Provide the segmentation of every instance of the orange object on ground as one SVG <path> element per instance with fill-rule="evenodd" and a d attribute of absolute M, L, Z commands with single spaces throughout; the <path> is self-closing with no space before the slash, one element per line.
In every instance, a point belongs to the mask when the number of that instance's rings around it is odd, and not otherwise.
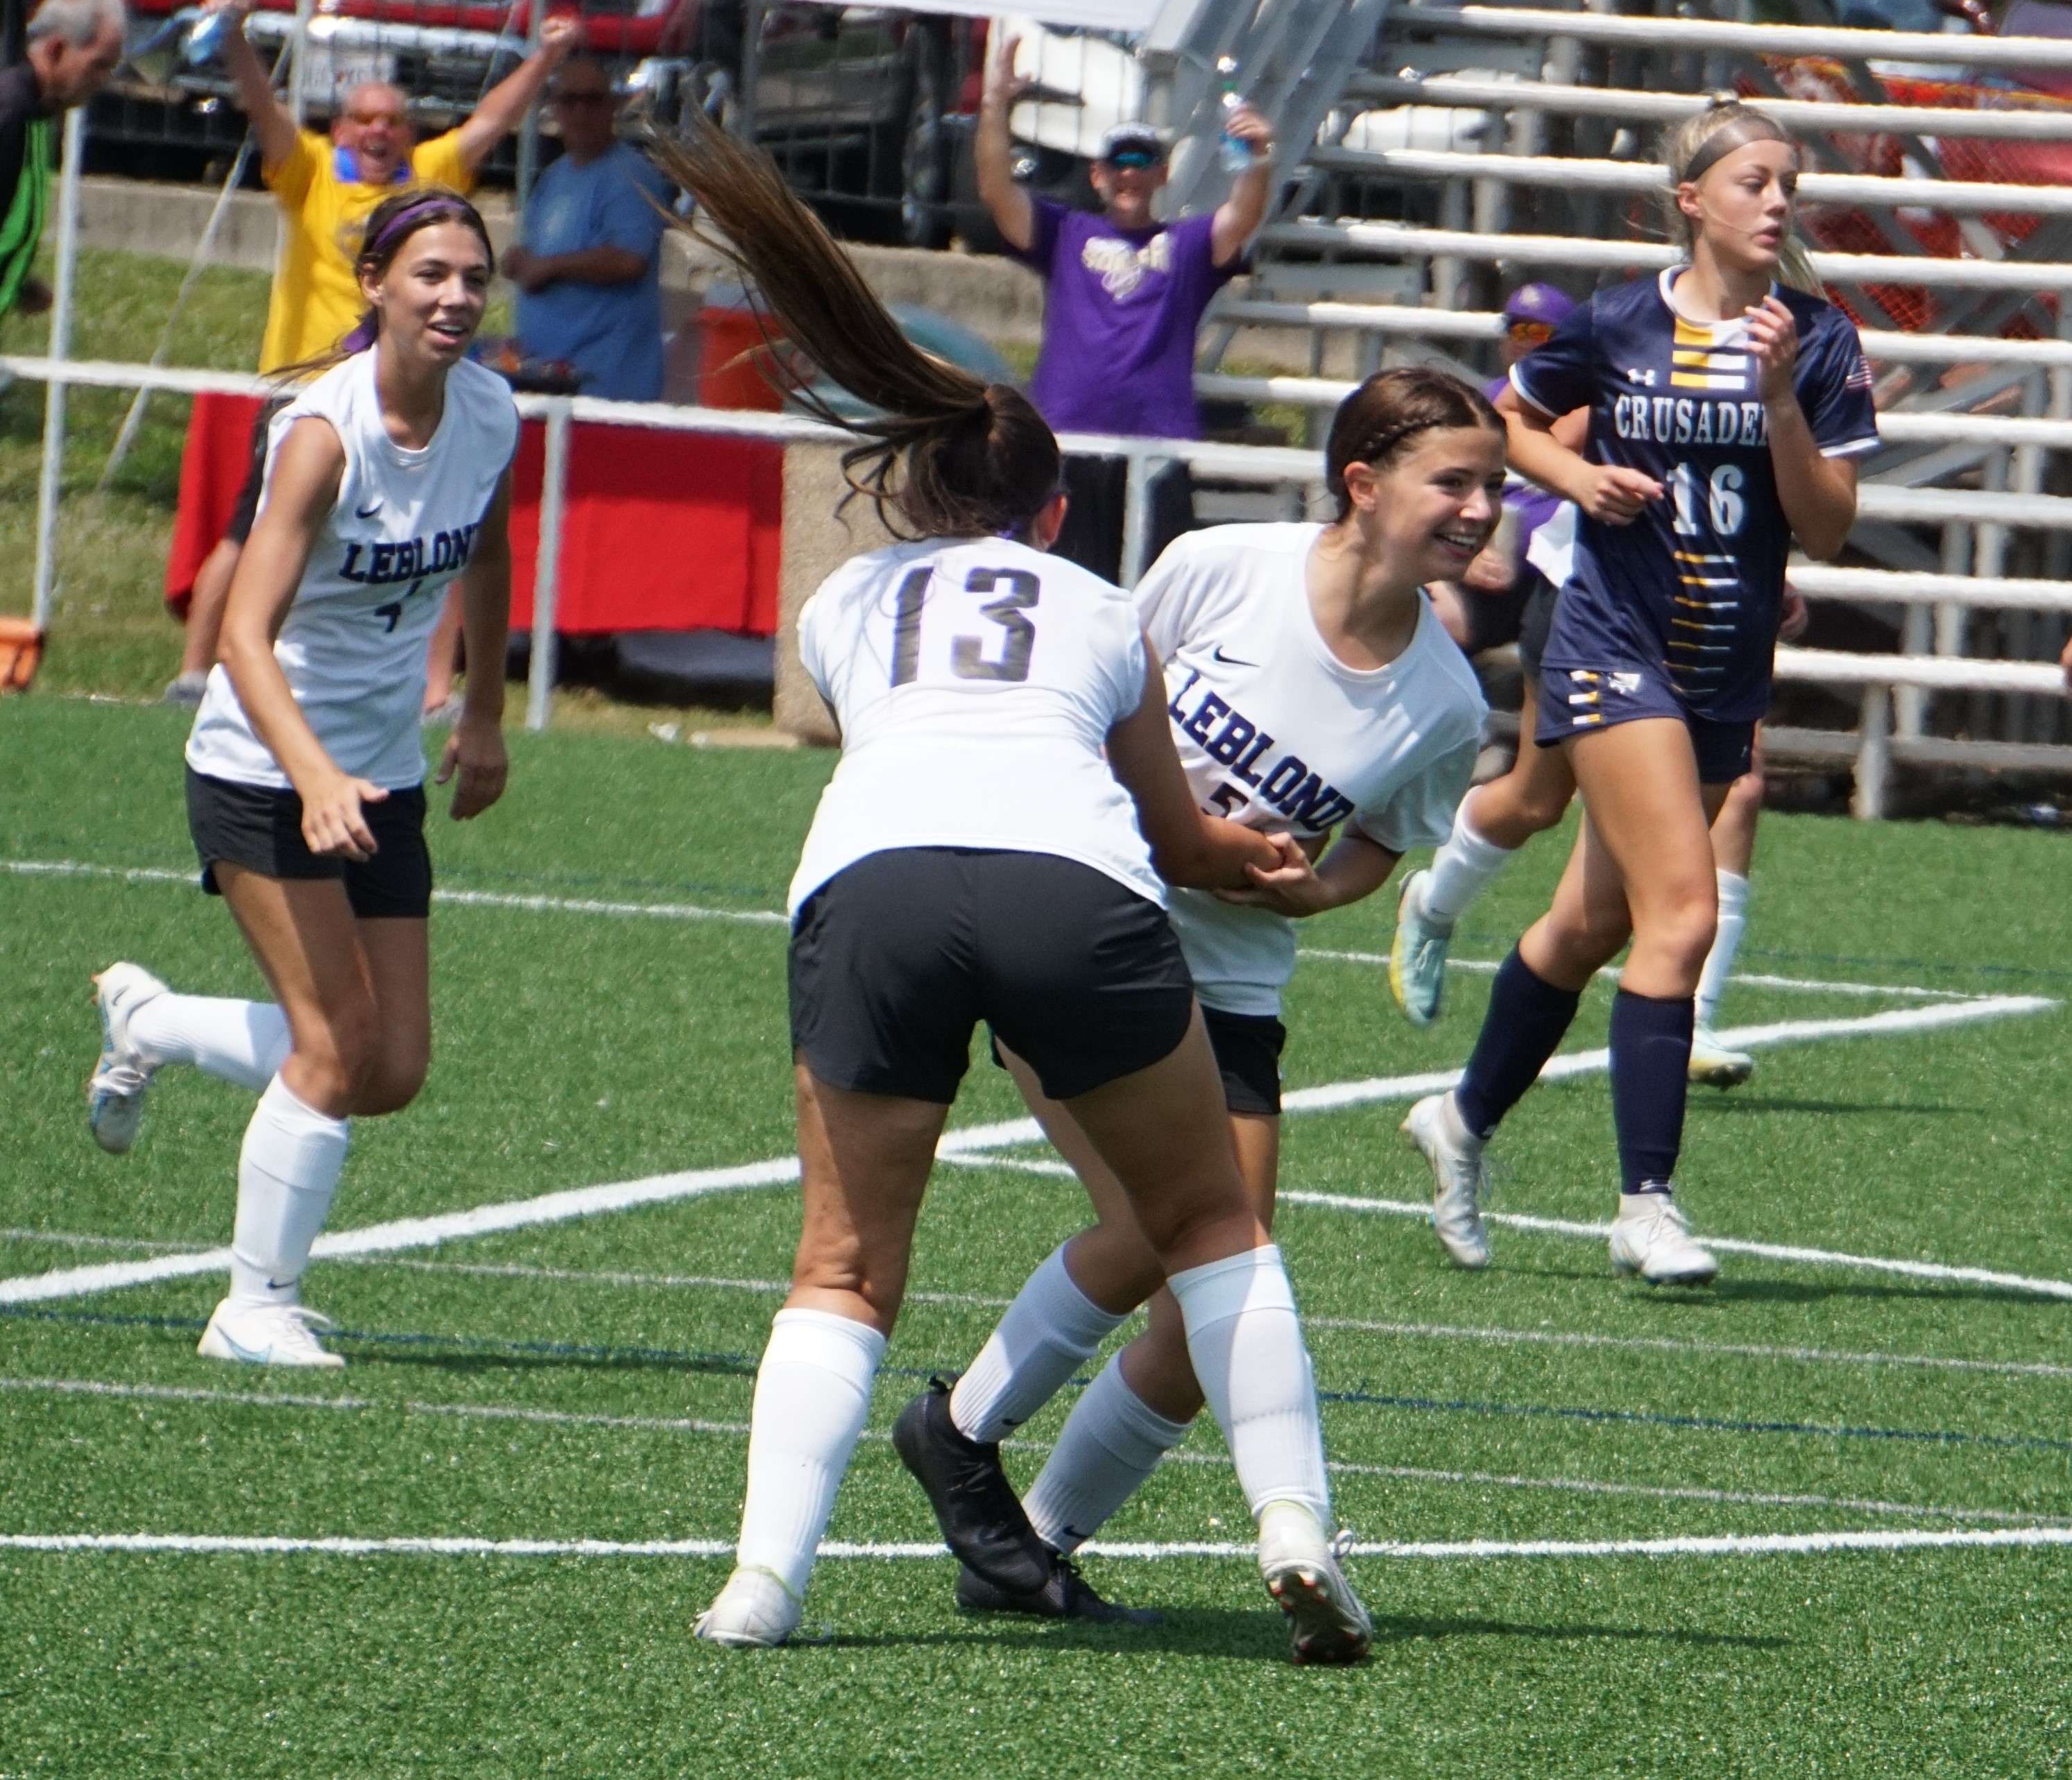
<path fill-rule="evenodd" d="M 0 617 L 0 694 L 28 689 L 39 664 L 45 636 L 30 619 Z"/>

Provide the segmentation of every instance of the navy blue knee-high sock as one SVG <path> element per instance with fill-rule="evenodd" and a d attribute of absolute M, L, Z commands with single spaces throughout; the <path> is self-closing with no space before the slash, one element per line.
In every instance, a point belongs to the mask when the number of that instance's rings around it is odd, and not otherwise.
<path fill-rule="evenodd" d="M 1560 989 L 1539 977 L 1524 962 L 1515 947 L 1498 970 L 1484 1022 L 1454 1096 L 1456 1107 L 1469 1130 L 1485 1140 L 1493 1133 L 1500 1120 L 1527 1091 L 1572 1022 L 1581 998 L 1578 992 Z"/>
<path fill-rule="evenodd" d="M 1688 997 L 1662 1000 L 1621 989 L 1615 995 L 1610 1025 L 1611 1091 L 1623 1192 L 1669 1191 L 1679 1154 L 1684 1120 L 1693 1026 L 1693 1001 Z"/>

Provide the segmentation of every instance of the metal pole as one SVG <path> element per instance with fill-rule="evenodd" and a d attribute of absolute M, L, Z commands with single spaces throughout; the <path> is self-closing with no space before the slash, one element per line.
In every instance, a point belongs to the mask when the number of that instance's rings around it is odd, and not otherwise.
<path fill-rule="evenodd" d="M 1121 584 L 1126 588 L 1134 587 L 1149 566 L 1149 492 L 1153 460 L 1141 451 L 1133 450 L 1128 458 L 1120 572 Z"/>
<path fill-rule="evenodd" d="M 1885 688 L 1867 685 L 1862 694 L 1852 813 L 1857 820 L 1879 820 L 1884 816 L 1890 766 L 1891 706 Z"/>
<path fill-rule="evenodd" d="M 541 731 L 547 728 L 556 667 L 558 565 L 564 511 L 571 421 L 568 400 L 561 397 L 552 402 L 545 418 L 545 459 L 533 594 L 532 635 L 528 691 L 526 728 Z"/>
<path fill-rule="evenodd" d="M 47 385 L 39 491 L 32 623 L 39 633 L 47 629 L 56 587 L 56 535 L 66 427 L 66 384 L 60 376 L 53 376 Z M 86 108 L 76 105 L 65 113 L 52 311 L 49 332 L 48 357 L 60 361 L 69 357 Z"/>
<path fill-rule="evenodd" d="M 527 108 L 518 133 L 516 172 L 516 208 L 522 213 L 539 169 L 539 106 L 536 102 Z M 525 53 L 528 57 L 537 51 L 545 15 L 545 0 L 532 0 L 528 8 Z"/>

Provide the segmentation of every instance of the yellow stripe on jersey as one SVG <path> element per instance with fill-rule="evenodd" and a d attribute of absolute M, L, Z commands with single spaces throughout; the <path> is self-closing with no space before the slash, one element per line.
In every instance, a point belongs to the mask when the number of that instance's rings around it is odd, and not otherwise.
<path fill-rule="evenodd" d="M 1686 586 L 1704 587 L 1720 587 L 1735 586 L 1738 585 L 1737 577 L 1712 578 L 1688 575 L 1679 575 L 1679 584 Z"/>
<path fill-rule="evenodd" d="M 1712 348 L 1706 350 L 1679 350 L 1672 351 L 1672 364 L 1725 372 L 1745 372 L 1749 361 L 1745 355 L 1723 348 Z"/>
<path fill-rule="evenodd" d="M 1703 375 L 1694 372 L 1673 372 L 1670 379 L 1672 387 L 1713 391 L 1743 391 L 1748 387 L 1745 374 L 1722 376 Z"/>
<path fill-rule="evenodd" d="M 1677 551 L 1672 553 L 1673 560 L 1682 563 L 1695 565 L 1704 564 L 1733 563 L 1737 559 L 1729 554 L 1690 553 Z"/>

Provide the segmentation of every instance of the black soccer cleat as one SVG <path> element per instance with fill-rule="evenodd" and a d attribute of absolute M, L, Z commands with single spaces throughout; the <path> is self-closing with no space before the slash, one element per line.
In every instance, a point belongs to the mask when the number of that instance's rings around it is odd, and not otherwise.
<path fill-rule="evenodd" d="M 1128 1607 L 1106 1601 L 1086 1581 L 1075 1562 L 1060 1554 L 1051 1552 L 1051 1577 L 1042 1589 L 1028 1593 L 1013 1593 L 998 1588 L 967 1566 L 961 1569 L 956 1587 L 956 1601 L 960 1611 L 977 1614 L 1014 1614 L 1089 1623 L 1145 1627 L 1162 1624 L 1164 1615 L 1153 1609 Z"/>
<path fill-rule="evenodd" d="M 971 1569 L 996 1587 L 1015 1595 L 1038 1594 L 1050 1584 L 1053 1554 L 1036 1535 L 1000 1461 L 998 1445 L 975 1442 L 956 1429 L 950 1415 L 950 1383 L 938 1376 L 902 1410 L 892 1429 L 895 1451 L 929 1498 L 947 1546 Z"/>

